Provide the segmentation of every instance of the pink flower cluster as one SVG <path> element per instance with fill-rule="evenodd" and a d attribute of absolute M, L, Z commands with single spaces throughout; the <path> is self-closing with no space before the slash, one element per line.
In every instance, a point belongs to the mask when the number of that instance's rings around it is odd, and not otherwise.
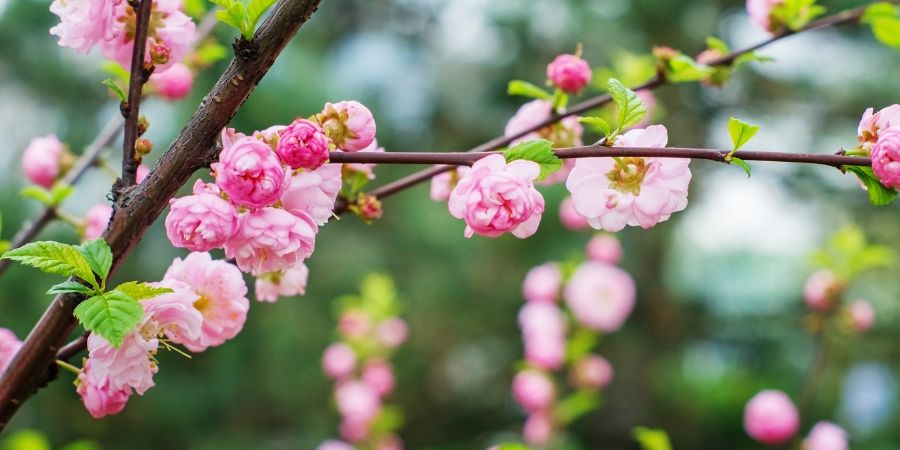
<path fill-rule="evenodd" d="M 155 356 L 162 342 L 180 344 L 194 352 L 201 352 L 212 346 L 217 346 L 234 337 L 242 329 L 249 306 L 246 286 L 240 272 L 233 266 L 223 261 L 215 261 L 206 253 L 192 253 L 183 260 L 175 259 L 162 280 L 155 286 L 168 288 L 173 291 L 142 301 L 144 316 L 137 329 L 127 336 L 120 347 L 116 348 L 98 335 L 91 335 L 88 340 L 88 355 L 77 381 L 77 391 L 89 413 L 96 418 L 120 412 L 134 393 L 142 395 L 154 385 L 153 375 L 159 370 Z"/>
<path fill-rule="evenodd" d="M 586 219 L 591 227 L 613 232 L 621 230 L 627 225 L 649 228 L 670 218 L 673 213 L 683 210 L 687 206 L 688 186 L 691 179 L 690 159 L 641 157 L 615 158 L 579 158 L 566 182 L 567 189 L 571 192 L 574 210 Z M 664 148 L 667 142 L 667 129 L 660 125 L 654 125 L 646 128 L 632 130 L 617 138 L 613 146 Z"/>
<path fill-rule="evenodd" d="M 562 387 L 554 382 L 554 374 L 563 370 L 566 360 L 567 335 L 570 328 L 577 328 L 579 333 L 613 332 L 619 329 L 633 307 L 635 291 L 634 283 L 628 274 L 614 266 L 621 258 L 621 248 L 615 239 L 607 235 L 597 235 L 588 244 L 588 261 L 581 264 L 567 281 L 558 263 L 549 263 L 538 266 L 529 271 L 523 283 L 523 295 L 526 301 L 519 313 L 519 324 L 522 331 L 527 368 L 520 371 L 513 380 L 513 396 L 528 415 L 523 431 L 525 441 L 534 446 L 546 446 L 559 428 L 565 425 L 552 416 L 552 409 Z M 583 391 L 596 391 L 604 388 L 612 381 L 613 367 L 603 356 L 586 353 L 575 358 L 568 368 L 568 381 L 571 388 Z M 567 323 L 567 312 L 575 319 L 574 323 Z M 558 304 L 561 297 L 565 298 L 565 307 Z"/>
<path fill-rule="evenodd" d="M 131 6 L 125 0 L 54 0 L 49 10 L 60 18 L 60 23 L 50 29 L 50 33 L 59 38 L 59 45 L 72 48 L 79 53 L 87 53 L 95 46 L 99 46 L 104 56 L 118 62 L 127 69 L 131 66 L 132 49 L 134 44 L 135 15 Z M 156 66 L 155 73 L 162 73 L 183 59 L 190 50 L 196 27 L 191 18 L 182 12 L 182 0 L 155 0 L 153 4 L 147 41 L 145 64 L 151 63 Z"/>
<path fill-rule="evenodd" d="M 18 351 L 22 344 L 13 332 L 5 328 L 0 327 L 0 375 L 2 375 Z"/>
<path fill-rule="evenodd" d="M 882 184 L 893 189 L 900 189 L 900 105 L 894 104 L 875 113 L 873 108 L 866 109 L 858 128 L 858 137 L 862 149 L 870 152 L 872 163 L 872 169 Z"/>
<path fill-rule="evenodd" d="M 805 282 L 803 293 L 804 300 L 808 309 L 817 314 L 827 317 L 833 313 L 841 306 L 841 318 L 847 330 L 857 333 L 862 333 L 867 331 L 875 324 L 876 314 L 874 307 L 868 302 L 858 298 L 842 306 L 842 298 L 847 282 L 832 270 L 822 269 L 810 275 Z"/>
<path fill-rule="evenodd" d="M 383 408 L 386 398 L 394 391 L 395 381 L 393 369 L 389 359 L 391 355 L 407 338 L 407 328 L 405 322 L 398 317 L 380 314 L 367 310 L 364 306 L 345 309 L 341 314 L 338 329 L 343 341 L 333 343 L 325 349 L 322 359 L 322 368 L 325 374 L 335 382 L 335 402 L 342 419 L 339 433 L 346 442 L 336 441 L 326 441 L 319 446 L 318 450 L 346 448 L 353 448 L 349 443 L 376 442 L 373 448 L 402 450 L 402 441 L 390 430 L 382 432 L 371 427 Z"/>
<path fill-rule="evenodd" d="M 488 237 L 496 237 L 509 232 L 520 238 L 529 237 L 537 231 L 544 208 L 544 197 L 535 189 L 533 183 L 540 173 L 540 167 L 532 161 L 518 160 L 507 163 L 502 155 L 494 154 L 477 161 L 468 173 L 463 176 L 450 194 L 448 204 L 451 215 L 466 222 L 465 236 L 470 237 L 475 233 Z"/>
<path fill-rule="evenodd" d="M 785 393 L 775 390 L 764 390 L 755 395 L 745 406 L 744 417 L 744 428 L 749 436 L 760 443 L 771 446 L 779 446 L 791 440 L 800 428 L 800 415 L 795 405 Z M 845 431 L 837 425 L 830 422 L 820 421 L 813 426 L 802 445 L 803 450 L 848 450 L 848 439 Z"/>

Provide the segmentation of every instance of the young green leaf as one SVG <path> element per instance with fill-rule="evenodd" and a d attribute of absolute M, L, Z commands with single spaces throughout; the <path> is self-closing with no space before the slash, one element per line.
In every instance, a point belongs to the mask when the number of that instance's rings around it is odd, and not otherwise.
<path fill-rule="evenodd" d="M 20 190 L 20 195 L 23 197 L 35 200 L 46 206 L 51 207 L 53 206 L 53 201 L 51 192 L 41 187 L 32 185 L 33 186 L 26 186 Z"/>
<path fill-rule="evenodd" d="M 706 44 L 709 49 L 717 51 L 724 55 L 730 53 L 730 49 L 728 45 L 723 41 L 713 36 L 706 37 Z"/>
<path fill-rule="evenodd" d="M 898 191 L 884 186 L 875 175 L 871 167 L 859 166 L 844 166 L 844 169 L 855 174 L 866 187 L 869 195 L 869 199 L 872 204 L 878 206 L 884 206 L 889 204 L 895 200 L 898 195 Z"/>
<path fill-rule="evenodd" d="M 216 17 L 222 22 L 240 32 L 244 38 L 248 40 L 252 38 L 252 30 L 248 36 L 244 22 L 244 17 L 246 13 L 245 5 L 240 0 L 209 0 L 213 3 L 223 8 L 216 11 Z"/>
<path fill-rule="evenodd" d="M 680 54 L 668 60 L 666 78 L 669 81 L 675 83 L 694 82 L 703 80 L 709 77 L 715 70 L 707 65 L 697 63 L 693 58 L 683 54 Z"/>
<path fill-rule="evenodd" d="M 732 156 L 728 162 L 730 164 L 734 164 L 742 168 L 745 172 L 750 179 L 751 173 L 751 167 L 746 162 L 741 159 L 737 157 Z"/>
<path fill-rule="evenodd" d="M 759 126 L 752 125 L 735 118 L 731 117 L 728 124 L 728 129 L 733 145 L 732 150 L 726 158 L 727 159 L 731 159 L 731 155 L 753 138 L 760 128 Z"/>
<path fill-rule="evenodd" d="M 791 31 L 797 31 L 801 29 L 817 17 L 823 14 L 827 10 L 823 7 L 816 4 L 816 0 L 784 0 L 784 2 L 773 8 L 771 14 L 777 21 L 786 25 Z"/>
<path fill-rule="evenodd" d="M 637 427 L 632 430 L 635 438 L 643 450 L 672 450 L 671 442 L 667 433 L 661 429 L 655 429 L 643 427 Z"/>
<path fill-rule="evenodd" d="M 562 168 L 563 162 L 553 153 L 551 141 L 541 139 L 537 140 L 526 141 L 504 151 L 503 154 L 507 162 L 511 162 L 517 160 L 528 160 L 537 163 L 540 167 L 540 174 L 537 180 L 542 180 L 554 172 Z"/>
<path fill-rule="evenodd" d="M 0 259 L 10 259 L 35 268 L 47 273 L 65 276 L 76 276 L 92 284 L 95 288 L 98 287 L 93 273 L 88 263 L 82 255 L 74 246 L 52 241 L 36 241 L 4 253 Z"/>
<path fill-rule="evenodd" d="M 601 401 L 599 393 L 595 391 L 576 391 L 559 401 L 554 408 L 553 417 L 565 425 L 570 423 L 576 420 L 582 416 L 598 408 Z"/>
<path fill-rule="evenodd" d="M 600 133 L 605 137 L 610 135 L 612 131 L 611 127 L 608 122 L 598 117 L 578 117 L 579 122 Z"/>
<path fill-rule="evenodd" d="M 113 79 L 109 78 L 103 80 L 101 83 L 108 87 L 110 91 L 118 97 L 122 103 L 127 103 L 127 96 L 125 92 L 117 85 Z"/>
<path fill-rule="evenodd" d="M 517 96 L 546 100 L 552 100 L 553 95 L 541 88 L 529 82 L 521 80 L 513 80 L 509 82 L 507 91 L 508 95 Z"/>
<path fill-rule="evenodd" d="M 735 58 L 734 63 L 734 67 L 739 67 L 745 64 L 752 62 L 758 62 L 763 63 L 774 62 L 775 58 L 764 56 L 759 55 L 755 52 L 747 52 Z"/>
<path fill-rule="evenodd" d="M 251 35 L 255 28 L 257 23 L 264 13 L 274 4 L 276 0 L 250 0 L 247 6 L 247 16 L 249 19 L 251 26 Z"/>
<path fill-rule="evenodd" d="M 132 281 L 123 283 L 116 287 L 115 290 L 122 292 L 134 299 L 139 301 L 149 299 L 164 294 L 174 292 L 172 289 L 163 287 L 155 287 L 145 283 Z"/>
<path fill-rule="evenodd" d="M 117 348 L 121 345 L 124 339 L 139 323 L 143 314 L 143 306 L 136 300 L 119 290 L 113 290 L 103 294 L 92 297 L 79 304 L 74 310 L 74 314 L 86 329 L 95 333 L 107 340 L 112 345 Z"/>
<path fill-rule="evenodd" d="M 89 295 L 94 294 L 94 290 L 75 281 L 67 281 L 54 285 L 46 293 L 53 295 L 65 293 L 77 293 Z"/>
<path fill-rule="evenodd" d="M 522 444 L 516 443 L 503 443 L 498 446 L 498 450 L 530 450 L 530 448 Z"/>
<path fill-rule="evenodd" d="M 50 191 L 50 199 L 53 206 L 57 206 L 60 204 L 73 193 L 74 193 L 75 189 L 70 185 L 60 182 L 55 183 Z"/>
<path fill-rule="evenodd" d="M 105 282 L 112 264 L 113 256 L 111 249 L 103 238 L 100 238 L 88 241 L 76 247 L 85 259 L 93 272 L 100 276 L 101 280 Z"/>
<path fill-rule="evenodd" d="M 647 115 L 647 109 L 643 102 L 633 90 L 627 88 L 618 80 L 614 78 L 610 78 L 608 82 L 608 86 L 610 94 L 617 107 L 618 130 L 624 130 L 638 123 Z"/>
<path fill-rule="evenodd" d="M 896 18 L 900 13 L 900 8 L 889 2 L 878 2 L 870 5 L 866 8 L 860 20 L 863 23 L 868 24 L 872 23 L 872 21 L 885 18 Z"/>
<path fill-rule="evenodd" d="M 895 18 L 881 18 L 871 21 L 872 32 L 879 41 L 888 46 L 896 48 L 900 48 L 900 18 L 893 17 Z"/>

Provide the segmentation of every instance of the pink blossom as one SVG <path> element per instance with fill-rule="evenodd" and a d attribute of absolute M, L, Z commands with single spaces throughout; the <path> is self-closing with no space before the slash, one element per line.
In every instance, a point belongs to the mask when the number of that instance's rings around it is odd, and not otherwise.
<path fill-rule="evenodd" d="M 197 180 L 194 186 L 192 195 L 170 200 L 170 211 L 165 220 L 166 233 L 173 246 L 188 249 L 192 251 L 203 252 L 223 247 L 228 239 L 235 233 L 238 223 L 238 215 L 234 205 L 208 190 L 217 190 L 214 185 L 207 185 L 201 180 Z"/>
<path fill-rule="evenodd" d="M 437 175 L 431 179 L 430 192 L 430 196 L 433 201 L 439 202 L 448 201 L 451 193 L 459 181 L 461 177 L 470 171 L 470 167 L 462 166 L 453 170 L 447 171 Z"/>
<path fill-rule="evenodd" d="M 836 298 L 843 289 L 843 284 L 835 273 L 828 270 L 821 270 L 814 273 L 807 278 L 804 287 L 804 299 L 808 308 L 815 311 L 825 311 L 831 308 Z"/>
<path fill-rule="evenodd" d="M 900 128 L 900 104 L 894 104 L 883 109 L 875 113 L 873 108 L 867 109 L 862 117 L 858 129 L 858 138 L 861 144 L 865 147 L 877 142 L 882 132 L 892 128 Z"/>
<path fill-rule="evenodd" d="M 98 386 L 103 386 L 102 380 L 108 380 L 108 390 L 116 391 L 130 388 L 142 395 L 149 389 L 154 386 L 153 376 L 159 368 L 150 360 L 150 354 L 156 352 L 158 345 L 158 341 L 155 335 L 145 336 L 138 330 L 126 336 L 118 349 L 114 347 L 99 335 L 92 334 L 88 337 L 87 346 L 89 353 L 88 360 L 91 364 L 92 375 Z"/>
<path fill-rule="evenodd" d="M 618 232 L 627 225 L 649 228 L 670 218 L 672 213 L 683 210 L 687 205 L 688 186 L 691 178 L 689 159 L 677 158 L 628 157 L 618 159 L 603 157 L 579 159 L 566 182 L 567 189 L 571 192 L 576 211 L 585 217 L 592 228 Z M 667 141 L 667 129 L 660 124 L 641 129 L 632 130 L 619 137 L 613 145 L 623 147 L 641 147 L 664 148 Z"/>
<path fill-rule="evenodd" d="M 83 241 L 95 239 L 100 237 L 106 229 L 111 217 L 113 210 L 111 206 L 107 204 L 97 204 L 90 208 L 87 212 L 84 219 L 84 226 L 81 237 Z"/>
<path fill-rule="evenodd" d="M 753 22 L 764 28 L 771 33 L 777 32 L 779 25 L 772 22 L 772 10 L 776 7 L 784 3 L 784 0 L 747 0 L 746 7 L 748 13 Z"/>
<path fill-rule="evenodd" d="M 815 424 L 807 437 L 803 442 L 802 446 L 802 450 L 849 450 L 847 435 L 844 429 L 833 423 L 825 421 L 820 421 Z"/>
<path fill-rule="evenodd" d="M 278 143 L 275 151 L 284 163 L 295 169 L 315 170 L 321 166 L 328 160 L 330 140 L 318 125 L 306 119 L 299 118 L 280 132 Z"/>
<path fill-rule="evenodd" d="M 85 362 L 82 370 L 77 379 L 77 393 L 81 396 L 83 404 L 91 416 L 97 419 L 110 415 L 117 414 L 123 410 L 132 392 L 129 387 L 114 387 L 110 379 L 106 376 L 97 377 L 97 371 L 91 367 L 97 362 L 89 357 Z"/>
<path fill-rule="evenodd" d="M 172 289 L 174 291 L 141 301 L 144 311 L 144 321 L 141 327 L 141 333 L 157 336 L 164 335 L 176 343 L 182 343 L 194 341 L 200 338 L 204 317 L 194 305 L 200 300 L 200 296 L 195 292 L 191 286 L 181 281 L 165 279 L 157 283 L 153 283 L 154 286 Z"/>
<path fill-rule="evenodd" d="M 336 403 L 339 411 L 344 418 L 354 421 L 365 422 L 371 421 L 377 414 L 381 406 L 381 402 L 379 397 L 375 390 L 365 383 L 357 380 L 340 382 L 336 387 L 335 394 Z"/>
<path fill-rule="evenodd" d="M 560 267 L 554 263 L 548 263 L 532 268 L 526 275 L 523 285 L 523 295 L 526 301 L 533 302 L 554 302 L 558 300 L 563 281 Z"/>
<path fill-rule="evenodd" d="M 215 173 L 216 183 L 229 197 L 235 203 L 253 208 L 262 208 L 273 204 L 279 200 L 284 192 L 290 179 L 287 175 L 278 157 L 267 144 L 255 138 L 241 135 L 236 137 L 231 145 L 227 145 L 223 132 L 223 150 L 220 154 L 219 161 L 211 166 Z"/>
<path fill-rule="evenodd" d="M 38 137 L 31 140 L 22 157 L 22 165 L 23 171 L 27 178 L 33 183 L 49 190 L 60 175 L 62 170 L 62 159 L 66 151 L 65 147 L 54 134 L 42 137 Z"/>
<path fill-rule="evenodd" d="M 564 362 L 566 341 L 565 336 L 565 319 L 559 307 L 552 303 L 528 302 L 521 308 L 518 318 L 519 324 L 522 331 L 525 350 L 525 359 L 534 366 L 550 370 L 557 370 Z"/>
<path fill-rule="evenodd" d="M 279 297 L 289 297 L 305 294 L 309 271 L 305 264 L 301 263 L 298 265 L 280 272 L 275 272 L 261 275 L 256 279 L 255 288 L 256 300 L 264 302 L 273 302 L 277 301 Z"/>
<path fill-rule="evenodd" d="M 576 361 L 570 373 L 572 384 L 578 388 L 587 389 L 601 389 L 607 386 L 612 380 L 614 372 L 612 366 L 609 361 L 602 357 L 597 355 L 590 355 Z"/>
<path fill-rule="evenodd" d="M 283 207 L 290 212 L 299 211 L 308 215 L 320 226 L 325 224 L 333 215 L 334 204 L 342 186 L 341 164 L 326 164 L 313 171 L 304 170 L 292 176 L 289 187 L 285 191 L 282 197 Z"/>
<path fill-rule="evenodd" d="M 389 362 L 382 360 L 370 360 L 363 369 L 362 376 L 362 381 L 371 388 L 382 398 L 390 394 L 394 388 L 394 376 L 392 367 Z"/>
<path fill-rule="evenodd" d="M 370 181 L 375 179 L 375 175 L 373 170 L 377 164 L 373 163 L 349 163 L 344 165 L 344 169 L 350 172 L 355 172 L 363 174 Z M 384 148 L 378 145 L 377 139 L 373 139 L 372 143 L 358 152 L 377 152 L 381 153 L 386 152 Z"/>
<path fill-rule="evenodd" d="M 323 353 L 322 362 L 322 368 L 326 375 L 333 379 L 342 379 L 352 374 L 356 367 L 356 355 L 352 348 L 346 344 L 342 343 L 335 343 L 327 347 Z"/>
<path fill-rule="evenodd" d="M 0 376 L 4 372 L 18 351 L 22 344 L 18 339 L 13 332 L 5 328 L 0 328 Z"/>
<path fill-rule="evenodd" d="M 619 329 L 630 314 L 635 302 L 635 283 L 628 273 L 614 266 L 592 261 L 588 261 L 579 266 L 568 282 L 564 294 L 565 300 L 579 323 L 594 330 L 606 332 L 613 332 Z"/>
<path fill-rule="evenodd" d="M 322 112 L 316 116 L 319 123 L 338 148 L 345 151 L 355 152 L 369 147 L 375 138 L 376 132 L 376 125 L 372 113 L 361 103 L 354 101 L 342 101 L 334 104 L 326 103 Z"/>
<path fill-rule="evenodd" d="M 546 411 L 551 407 L 555 398 L 555 388 L 552 381 L 543 373 L 539 371 L 531 369 L 527 369 L 520 372 L 514 377 L 512 387 L 513 396 L 520 405 L 527 411 L 531 412 Z"/>
<path fill-rule="evenodd" d="M 315 239 L 318 228 L 308 215 L 298 210 L 292 214 L 282 209 L 265 208 L 241 215 L 237 230 L 225 244 L 226 257 L 235 259 L 240 270 L 256 275 L 284 270 L 297 266 L 314 253 Z"/>
<path fill-rule="evenodd" d="M 404 446 L 402 440 L 396 434 L 391 434 L 380 439 L 374 446 L 373 450 L 403 450 Z"/>
<path fill-rule="evenodd" d="M 358 310 L 346 310 L 341 313 L 338 325 L 338 329 L 341 336 L 347 339 L 361 339 L 367 337 L 369 333 L 373 331 L 373 325 L 370 318 L 364 311 Z"/>
<path fill-rule="evenodd" d="M 356 417 L 348 417 L 346 416 L 342 418 L 340 426 L 340 433 L 342 437 L 348 441 L 355 443 L 359 443 L 363 441 L 368 437 L 371 427 L 372 419 L 368 419 L 364 420 Z"/>
<path fill-rule="evenodd" d="M 573 94 L 578 92 L 586 86 L 590 81 L 592 77 L 592 71 L 590 65 L 584 60 L 576 55 L 566 54 L 561 54 L 554 59 L 547 67 L 547 77 L 555 86 L 568 93 Z"/>
<path fill-rule="evenodd" d="M 327 440 L 320 444 L 315 450 L 355 450 L 355 447 L 350 444 L 344 442 L 332 440 Z"/>
<path fill-rule="evenodd" d="M 788 442 L 797 431 L 799 426 L 799 414 L 796 408 L 787 395 L 780 391 L 772 390 L 764 390 L 757 394 L 747 403 L 744 413 L 744 427 L 749 436 L 761 443 L 769 445 L 776 445 Z"/>
<path fill-rule="evenodd" d="M 94 45 L 111 40 L 116 36 L 114 10 L 124 0 L 54 0 L 50 6 L 50 12 L 60 17 L 60 23 L 50 29 L 50 34 L 59 37 L 58 45 L 69 47 L 82 54 L 89 52 Z"/>
<path fill-rule="evenodd" d="M 611 235 L 605 234 L 599 234 L 591 238 L 587 245 L 586 251 L 588 259 L 599 262 L 609 264 L 618 264 L 621 259 L 622 253 L 622 249 L 621 245 L 617 239 Z"/>
<path fill-rule="evenodd" d="M 376 335 L 378 342 L 388 348 L 395 348 L 405 342 L 408 337 L 408 328 L 406 322 L 402 319 L 394 317 L 381 322 L 376 329 Z"/>
<path fill-rule="evenodd" d="M 542 128 L 534 129 L 551 118 L 553 111 L 552 103 L 544 100 L 534 100 L 523 105 L 509 121 L 506 126 L 504 136 L 510 138 L 526 133 L 512 141 L 511 145 L 530 140 L 539 139 L 547 139 L 553 142 L 555 147 L 561 147 L 578 146 L 582 144 L 583 128 L 575 116 L 568 117 L 554 125 L 549 125 Z"/>
<path fill-rule="evenodd" d="M 184 63 L 176 63 L 167 70 L 160 73 L 154 72 L 149 79 L 149 83 L 158 94 L 163 98 L 171 101 L 180 100 L 186 97 L 190 92 L 193 86 L 194 80 L 194 74 Z"/>
<path fill-rule="evenodd" d="M 544 446 L 549 442 L 553 435 L 554 427 L 552 417 L 547 412 L 537 412 L 529 415 L 525 423 L 523 430 L 523 437 L 526 443 L 536 446 Z"/>
<path fill-rule="evenodd" d="M 559 213 L 561 222 L 564 227 L 570 230 L 577 231 L 585 230 L 591 228 L 586 219 L 576 211 L 571 196 L 564 198 L 560 204 L 559 209 Z"/>
<path fill-rule="evenodd" d="M 243 327 L 249 307 L 246 284 L 239 270 L 234 266 L 224 261 L 212 259 L 208 253 L 190 253 L 184 260 L 176 258 L 165 273 L 164 280 L 179 281 L 189 286 L 199 298 L 192 305 L 203 315 L 201 331 L 196 339 L 185 340 L 180 343 L 193 352 L 201 352 L 210 347 L 217 346 L 236 336 Z"/>
<path fill-rule="evenodd" d="M 876 316 L 875 310 L 871 304 L 864 300 L 855 300 L 848 306 L 847 311 L 849 322 L 853 330 L 860 333 L 867 331 L 874 325 Z"/>
<path fill-rule="evenodd" d="M 517 160 L 507 164 L 503 156 L 498 154 L 494 154 L 481 159 L 474 164 L 470 173 L 464 176 L 451 193 L 448 204 L 450 212 L 454 217 L 462 219 L 466 222 L 465 236 L 470 237 L 475 233 L 488 237 L 496 237 L 508 232 L 520 238 L 529 237 L 537 231 L 544 208 L 544 198 L 534 187 L 533 182 L 539 174 L 540 168 L 535 162 L 524 160 Z"/>
<path fill-rule="evenodd" d="M 524 340 L 524 358 L 533 366 L 548 370 L 556 370 L 562 367 L 565 358 L 566 342 L 564 335 L 539 335 L 537 336 L 527 336 Z"/>
<path fill-rule="evenodd" d="M 881 183 L 890 188 L 895 189 L 900 189 L 900 122 L 898 126 L 881 132 L 879 138 L 872 148 L 871 154 L 872 164 L 872 168 Z"/>
<path fill-rule="evenodd" d="M 156 61 L 155 73 L 162 73 L 183 59 L 190 52 L 196 27 L 191 18 L 181 11 L 182 0 L 155 0 L 153 12 L 148 33 L 147 44 L 148 51 L 145 52 L 145 63 L 150 63 L 154 52 L 149 50 L 155 48 L 155 54 L 166 54 L 165 62 L 161 61 Z M 108 58 L 116 61 L 127 70 L 130 68 L 134 41 L 133 31 L 135 24 L 135 17 L 126 1 L 116 1 L 113 13 L 114 19 L 112 28 L 113 38 L 99 41 L 103 55 Z"/>

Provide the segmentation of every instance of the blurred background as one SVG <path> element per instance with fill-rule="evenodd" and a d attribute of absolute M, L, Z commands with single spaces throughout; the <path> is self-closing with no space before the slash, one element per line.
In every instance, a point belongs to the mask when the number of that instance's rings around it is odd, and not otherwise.
<path fill-rule="evenodd" d="M 320 372 L 320 353 L 336 336 L 332 299 L 356 292 L 363 275 L 375 271 L 393 275 L 411 328 L 409 341 L 394 358 L 399 385 L 393 400 L 405 410 L 406 420 L 400 433 L 409 449 L 449 450 L 478 449 L 519 435 L 524 415 L 510 397 L 509 384 L 523 349 L 516 321 L 522 279 L 530 266 L 580 255 L 591 234 L 566 231 L 558 222 L 557 206 L 566 193 L 562 185 L 542 189 L 549 205 L 540 231 L 529 240 L 463 238 L 463 223 L 449 216 L 445 205 L 430 202 L 425 184 L 384 201 L 384 218 L 368 226 L 351 215 L 329 223 L 319 235 L 306 296 L 269 304 L 253 303 L 244 331 L 234 341 L 186 360 L 173 353 L 163 354 L 155 388 L 142 397 L 134 396 L 122 414 L 96 422 L 84 410 L 66 372 L 24 406 L 9 428 L 38 428 L 56 445 L 87 437 L 110 449 L 309 449 L 337 434 L 338 416 L 330 405 L 331 382 Z M 600 350 L 617 372 L 600 410 L 579 420 L 571 431 L 577 449 L 634 449 L 630 430 L 639 424 L 667 429 L 677 449 L 759 449 L 742 431 L 743 404 L 761 388 L 782 389 L 797 398 L 815 349 L 804 327 L 803 280 L 813 269 L 807 256 L 843 225 L 857 223 L 874 243 L 900 249 L 900 208 L 871 206 L 854 179 L 830 168 L 756 163 L 749 179 L 737 168 L 694 161 L 689 209 L 648 231 L 630 228 L 618 234 L 626 251 L 622 265 L 638 281 L 638 306 L 622 331 L 603 340 Z M 245 133 L 318 112 L 326 101 L 357 99 L 372 108 L 378 122 L 378 141 L 389 151 L 462 151 L 496 136 L 524 99 L 505 96 L 506 83 L 514 77 L 542 84 L 547 62 L 583 42 L 585 58 L 595 67 L 610 67 L 625 52 L 648 55 L 653 45 L 668 45 L 696 55 L 713 34 L 738 49 L 766 38 L 765 32 L 749 21 L 739 0 L 347 0 L 323 2 L 231 123 Z M 658 89 L 658 120 L 670 130 L 670 145 L 728 148 L 727 122 L 729 115 L 763 127 L 747 149 L 830 153 L 855 146 L 857 120 L 868 106 L 880 108 L 900 101 L 900 58 L 862 27 L 845 27 L 792 36 L 760 52 L 777 62 L 747 66 L 722 90 L 688 83 Z M 0 123 L 5 143 L 0 153 L 0 202 L 6 239 L 40 207 L 17 193 L 25 185 L 18 159 L 31 138 L 55 133 L 79 153 L 118 108 L 103 86 L 98 52 L 85 57 L 58 46 L 48 30 L 56 21 L 44 0 L 0 0 Z M 871 272 L 850 286 L 850 294 L 873 302 L 878 318 L 874 330 L 863 336 L 838 339 L 804 418 L 804 433 L 815 420 L 830 419 L 849 429 L 855 450 L 900 449 L 897 379 L 900 374 L 900 280 L 895 269 Z M 0 324 L 23 338 L 52 298 L 44 293 L 54 278 L 16 265 L 0 279 Z M 177 103 L 149 99 L 141 110 L 151 120 L 152 162 L 166 148 L 227 63 L 223 60 L 198 77 L 190 98 Z M 159 220 L 115 278 L 159 279 L 172 259 L 185 253 L 169 246 Z M 84 179 L 63 209 L 77 216 L 104 199 L 112 179 L 96 170 Z M 78 237 L 65 225 L 53 225 L 40 238 L 74 242 Z M 375 186 L 413 171 L 411 167 L 378 167 Z M 831 13 L 863 2 L 824 0 Z M 220 25 L 214 34 L 226 44 L 236 34 Z"/>

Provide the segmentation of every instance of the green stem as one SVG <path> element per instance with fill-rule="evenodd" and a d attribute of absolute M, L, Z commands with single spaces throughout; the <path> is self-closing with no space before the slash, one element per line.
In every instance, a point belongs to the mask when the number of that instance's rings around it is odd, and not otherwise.
<path fill-rule="evenodd" d="M 66 370 L 75 374 L 76 376 L 81 374 L 81 369 L 78 368 L 73 365 L 72 365 L 67 362 L 58 359 L 55 361 L 57 365 L 58 366 Z"/>
<path fill-rule="evenodd" d="M 79 229 L 84 226 L 83 221 L 62 211 L 58 210 L 55 213 L 57 218 L 62 221 L 72 226 L 77 229 Z"/>

